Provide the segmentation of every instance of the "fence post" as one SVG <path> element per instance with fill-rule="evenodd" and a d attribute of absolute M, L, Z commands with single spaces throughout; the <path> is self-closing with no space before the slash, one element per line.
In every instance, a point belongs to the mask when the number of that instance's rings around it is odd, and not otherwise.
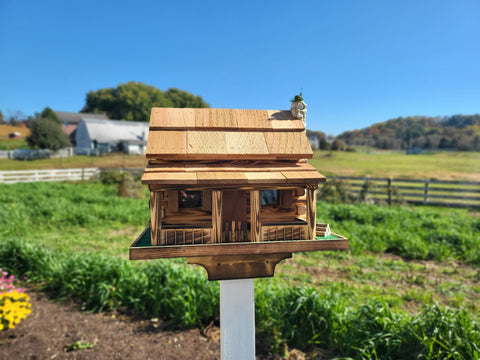
<path fill-rule="evenodd" d="M 392 179 L 391 177 L 387 179 L 387 184 L 388 204 L 390 207 L 392 204 Z"/>
<path fill-rule="evenodd" d="M 427 204 L 428 200 L 428 191 L 429 185 L 429 181 L 428 178 L 425 182 L 424 189 L 424 204 Z"/>
<path fill-rule="evenodd" d="M 81 180 L 84 181 L 85 179 L 85 168 L 82 168 L 81 175 Z"/>
<path fill-rule="evenodd" d="M 369 193 L 369 188 L 370 176 L 366 176 L 365 178 L 364 189 L 364 202 L 367 203 L 368 203 Z"/>
<path fill-rule="evenodd" d="M 0 171 L 0 183 L 4 182 L 3 181 L 3 172 Z"/>

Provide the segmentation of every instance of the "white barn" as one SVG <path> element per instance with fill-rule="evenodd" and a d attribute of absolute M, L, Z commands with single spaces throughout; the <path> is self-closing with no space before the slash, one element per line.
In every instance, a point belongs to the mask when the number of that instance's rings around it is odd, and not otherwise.
<path fill-rule="evenodd" d="M 75 133 L 75 138 L 77 149 L 77 154 L 98 154 L 116 151 L 122 151 L 128 154 L 145 154 L 146 142 L 148 136 L 149 122 L 122 121 L 99 119 L 89 119 L 83 118 L 79 124 Z"/>

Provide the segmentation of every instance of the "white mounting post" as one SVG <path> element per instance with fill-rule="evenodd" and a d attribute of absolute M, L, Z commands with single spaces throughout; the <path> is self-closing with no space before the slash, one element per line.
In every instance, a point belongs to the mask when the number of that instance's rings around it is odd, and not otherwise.
<path fill-rule="evenodd" d="M 255 316 L 254 293 L 254 279 L 242 279 L 238 280 L 226 280 L 220 281 L 220 315 L 221 347 L 221 360 L 251 360 L 255 359 Z"/>

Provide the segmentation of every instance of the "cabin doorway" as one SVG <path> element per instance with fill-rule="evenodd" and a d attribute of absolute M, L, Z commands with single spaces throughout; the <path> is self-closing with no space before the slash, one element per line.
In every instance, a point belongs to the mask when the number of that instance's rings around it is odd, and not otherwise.
<path fill-rule="evenodd" d="M 247 219 L 247 198 L 248 192 L 244 190 L 228 190 L 223 191 L 222 222 L 222 242 L 230 243 L 231 242 L 249 242 L 249 235 Z"/>

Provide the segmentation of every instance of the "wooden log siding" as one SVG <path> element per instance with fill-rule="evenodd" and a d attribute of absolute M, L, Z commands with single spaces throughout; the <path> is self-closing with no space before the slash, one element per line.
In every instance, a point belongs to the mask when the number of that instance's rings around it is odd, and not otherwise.
<path fill-rule="evenodd" d="M 190 228 L 188 229 L 162 229 L 161 231 L 163 240 L 165 245 L 182 245 L 205 244 L 209 244 L 213 243 L 212 236 L 212 228 Z"/>
<path fill-rule="evenodd" d="M 152 226 L 152 240 L 152 244 L 163 245 L 180 245 L 240 242 L 250 242 L 252 238 L 251 190 L 246 192 L 245 222 L 225 223 L 224 219 L 219 220 L 215 226 L 212 222 L 214 217 L 212 213 L 213 205 L 212 206 L 213 191 L 203 189 L 202 208 L 178 209 L 178 190 L 167 190 L 165 191 L 151 191 L 152 204 L 160 202 L 160 210 L 152 216 L 157 216 L 158 223 Z M 307 239 L 307 232 L 306 227 L 301 230 L 293 230 L 288 225 L 284 226 L 281 222 L 294 222 L 300 220 L 306 221 L 305 215 L 298 215 L 298 208 L 305 210 L 306 206 L 305 189 L 301 188 L 279 190 L 280 206 L 261 206 L 260 190 L 253 190 L 259 193 L 258 203 L 260 209 L 259 220 L 253 226 L 254 232 L 258 232 L 257 241 L 287 240 L 291 239 L 298 240 Z M 278 223 L 274 226 L 279 230 L 273 235 L 273 228 L 264 231 L 263 226 L 270 223 Z M 220 205 L 217 191 L 217 210 L 222 212 L 224 196 Z M 214 226 L 222 231 L 214 237 L 212 230 Z M 270 234 L 267 238 L 263 239 L 266 233 Z M 259 229 L 255 230 L 258 225 Z"/>
<path fill-rule="evenodd" d="M 263 241 L 284 241 L 303 240 L 307 239 L 308 227 L 307 225 L 270 225 L 263 225 L 261 231 L 262 229 L 262 237 Z"/>

